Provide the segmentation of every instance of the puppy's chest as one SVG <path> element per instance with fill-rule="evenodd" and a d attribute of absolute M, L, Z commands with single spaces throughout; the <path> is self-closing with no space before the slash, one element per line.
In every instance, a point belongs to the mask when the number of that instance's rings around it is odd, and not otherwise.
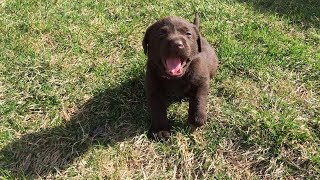
<path fill-rule="evenodd" d="M 162 84 L 166 95 L 169 97 L 175 97 L 182 98 L 188 95 L 191 89 L 191 82 L 185 79 L 179 79 L 177 80 L 163 80 Z"/>

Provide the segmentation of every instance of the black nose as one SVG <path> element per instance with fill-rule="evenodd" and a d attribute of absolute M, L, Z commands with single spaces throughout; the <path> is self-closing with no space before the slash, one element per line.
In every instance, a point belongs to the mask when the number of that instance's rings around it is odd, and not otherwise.
<path fill-rule="evenodd" d="M 175 40 L 173 41 L 172 42 L 172 46 L 175 48 L 179 49 L 183 49 L 184 47 L 183 42 L 180 40 Z"/>

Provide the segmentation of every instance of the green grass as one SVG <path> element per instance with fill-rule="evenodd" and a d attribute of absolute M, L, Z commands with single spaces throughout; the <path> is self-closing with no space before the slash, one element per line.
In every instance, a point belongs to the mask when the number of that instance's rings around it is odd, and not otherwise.
<path fill-rule="evenodd" d="M 195 2 L 175 1 L 148 2 L 142 1 L 42 1 L 2 0 L 0 6 L 0 177 L 6 179 L 19 178 L 106 179 L 163 179 L 167 178 L 208 179 L 311 178 L 320 178 L 320 14 L 320 5 L 318 0 L 303 0 L 283 1 L 263 0 L 245 1 L 219 0 Z M 156 20 L 168 15 L 177 15 L 193 21 L 193 12 L 200 14 L 201 32 L 216 49 L 220 60 L 219 74 L 212 80 L 208 109 L 208 123 L 192 134 L 185 122 L 188 106 L 186 101 L 174 104 L 168 110 L 173 126 L 173 135 L 168 142 L 155 142 L 146 138 L 150 117 L 147 111 L 143 85 L 146 59 L 141 44 L 145 29 Z"/>

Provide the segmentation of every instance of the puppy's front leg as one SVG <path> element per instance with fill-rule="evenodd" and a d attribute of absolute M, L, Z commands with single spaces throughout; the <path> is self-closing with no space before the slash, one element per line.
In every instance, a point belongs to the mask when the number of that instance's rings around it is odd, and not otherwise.
<path fill-rule="evenodd" d="M 156 136 L 161 139 L 165 139 L 169 138 L 169 127 L 166 110 L 166 99 L 162 96 L 157 93 L 151 93 L 149 97 L 148 98 L 148 103 L 150 108 L 151 116 L 151 127 L 149 131 L 149 137 L 152 133 L 153 136 L 157 135 Z"/>
<path fill-rule="evenodd" d="M 147 83 L 147 87 L 146 91 L 147 97 L 148 106 L 151 114 L 151 127 L 148 133 L 148 136 L 152 138 L 168 139 L 170 135 L 169 132 L 169 125 L 167 117 L 167 99 L 160 87 L 158 82 L 154 79 L 152 77 L 148 76 L 148 71 L 147 73 L 147 77 L 146 81 Z"/>
<path fill-rule="evenodd" d="M 188 122 L 193 126 L 196 128 L 201 126 L 206 122 L 207 118 L 206 107 L 209 90 L 209 82 L 207 81 L 199 86 L 194 88 L 189 98 L 189 112 Z"/>

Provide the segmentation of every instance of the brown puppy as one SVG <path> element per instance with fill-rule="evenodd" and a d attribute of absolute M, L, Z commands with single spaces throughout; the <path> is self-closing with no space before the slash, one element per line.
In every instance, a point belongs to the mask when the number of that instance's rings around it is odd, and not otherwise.
<path fill-rule="evenodd" d="M 215 75 L 218 65 L 218 59 L 213 48 L 208 43 L 204 38 L 200 36 L 199 29 L 199 22 L 197 14 L 193 24 L 188 22 L 182 18 L 171 16 L 158 21 L 149 27 L 146 32 L 143 41 L 144 53 L 148 56 L 146 76 L 146 92 L 148 105 L 151 111 L 151 116 L 152 124 L 148 135 L 152 137 L 157 137 L 161 139 L 167 139 L 169 136 L 169 126 L 167 116 L 167 109 L 169 97 L 189 98 L 189 112 L 188 122 L 194 127 L 198 127 L 203 125 L 207 119 L 206 108 L 207 99 L 209 91 L 209 79 Z"/>

